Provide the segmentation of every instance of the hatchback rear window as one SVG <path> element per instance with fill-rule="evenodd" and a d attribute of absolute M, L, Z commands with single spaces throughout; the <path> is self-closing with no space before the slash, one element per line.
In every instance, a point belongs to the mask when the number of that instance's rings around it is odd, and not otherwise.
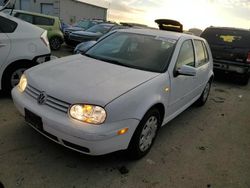
<path fill-rule="evenodd" d="M 211 46 L 211 44 L 218 45 L 229 45 L 235 47 L 239 47 L 250 48 L 250 31 L 239 30 L 229 29 L 215 29 L 217 28 L 211 29 L 212 28 L 205 30 L 201 35 L 201 37 L 205 38 L 208 42 Z"/>
<path fill-rule="evenodd" d="M 34 20 L 33 21 L 34 23 L 32 24 L 38 25 L 42 25 L 53 26 L 54 24 L 54 19 L 42 17 L 40 16 L 34 16 Z"/>

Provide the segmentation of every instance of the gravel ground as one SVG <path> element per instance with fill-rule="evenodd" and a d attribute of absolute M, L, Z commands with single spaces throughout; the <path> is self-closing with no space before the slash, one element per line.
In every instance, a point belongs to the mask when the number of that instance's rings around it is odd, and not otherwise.
<path fill-rule="evenodd" d="M 87 156 L 67 149 L 47 139 L 28 126 L 15 108 L 10 97 L 0 94 L 0 180 L 5 188 L 19 187 L 28 188 L 38 187 L 43 188 L 55 187 L 64 188 L 103 187 L 139 187 L 190 188 L 250 188 L 250 182 L 250 105 L 250 86 L 241 86 L 235 82 L 233 78 L 220 78 L 213 83 L 209 99 L 204 107 L 200 108 L 192 106 L 172 121 L 162 128 L 150 153 L 142 159 L 137 161 L 129 161 L 122 152 L 96 157 Z M 70 53 L 69 49 L 64 47 L 62 56 Z"/>

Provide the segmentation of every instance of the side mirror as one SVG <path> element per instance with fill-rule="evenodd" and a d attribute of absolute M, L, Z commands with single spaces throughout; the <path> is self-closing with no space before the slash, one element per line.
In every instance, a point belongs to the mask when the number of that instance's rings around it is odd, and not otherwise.
<path fill-rule="evenodd" d="M 176 76 L 180 75 L 189 76 L 196 76 L 197 71 L 196 70 L 194 67 L 186 65 L 182 65 L 181 67 L 176 70 L 176 74 L 177 74 Z"/>

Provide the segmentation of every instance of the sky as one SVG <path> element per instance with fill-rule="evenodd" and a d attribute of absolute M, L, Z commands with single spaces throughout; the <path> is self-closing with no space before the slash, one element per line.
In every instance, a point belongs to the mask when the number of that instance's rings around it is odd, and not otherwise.
<path fill-rule="evenodd" d="M 185 29 L 195 28 L 204 29 L 210 26 L 215 26 L 236 27 L 250 29 L 250 0 L 84 0 L 85 2 L 88 1 L 94 4 L 104 6 L 108 9 L 108 19 L 113 21 L 122 22 L 134 22 L 148 25 L 154 27 L 158 27 L 154 22 L 155 19 L 163 18 L 176 20 L 182 23 Z"/>

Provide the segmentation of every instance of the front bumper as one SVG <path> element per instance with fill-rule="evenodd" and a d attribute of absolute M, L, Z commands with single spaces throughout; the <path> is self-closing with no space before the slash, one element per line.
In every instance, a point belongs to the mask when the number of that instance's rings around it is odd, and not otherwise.
<path fill-rule="evenodd" d="M 106 123 L 99 125 L 92 125 L 73 120 L 74 119 L 69 118 L 68 114 L 49 107 L 45 105 L 39 105 L 36 100 L 25 93 L 21 93 L 16 87 L 12 91 L 12 97 L 15 105 L 21 114 L 25 117 L 25 109 L 26 109 L 39 116 L 42 120 L 42 129 L 36 127 L 35 125 L 30 125 L 39 132 L 50 139 L 66 147 L 79 152 L 91 155 L 100 155 L 109 153 L 120 150 L 125 150 L 128 146 L 134 132 L 139 122 L 138 120 L 134 119 L 129 119 L 116 122 Z M 124 128 L 129 128 L 127 133 L 121 135 L 117 135 L 117 131 Z"/>

